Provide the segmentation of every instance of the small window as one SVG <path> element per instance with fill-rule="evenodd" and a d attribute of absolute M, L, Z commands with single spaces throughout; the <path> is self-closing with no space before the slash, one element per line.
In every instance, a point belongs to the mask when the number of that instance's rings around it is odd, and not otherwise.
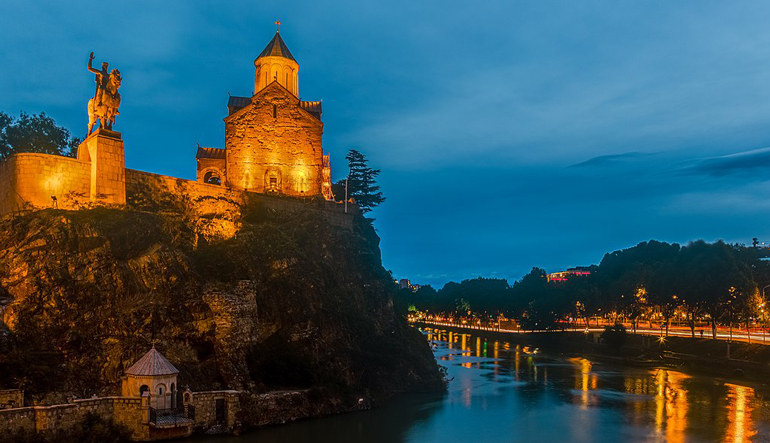
<path fill-rule="evenodd" d="M 163 389 L 164 388 L 160 387 L 158 389 L 158 395 L 163 395 Z"/>
<path fill-rule="evenodd" d="M 277 118 L 277 107 L 274 103 L 273 108 L 273 118 Z"/>
<path fill-rule="evenodd" d="M 216 185 L 220 185 L 222 184 L 222 180 L 218 172 L 216 171 L 208 171 L 204 176 L 204 180 L 203 178 L 204 183 Z"/>
<path fill-rule="evenodd" d="M 146 385 L 142 385 L 139 390 L 139 394 L 141 397 L 143 393 L 149 391 L 149 387 Z"/>

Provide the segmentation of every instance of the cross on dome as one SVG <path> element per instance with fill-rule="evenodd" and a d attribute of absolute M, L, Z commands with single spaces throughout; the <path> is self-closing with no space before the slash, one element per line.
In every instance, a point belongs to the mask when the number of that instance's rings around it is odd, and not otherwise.
<path fill-rule="evenodd" d="M 280 20 L 277 19 L 274 23 L 276 26 L 277 27 L 276 32 L 279 32 L 279 28 L 281 24 Z"/>

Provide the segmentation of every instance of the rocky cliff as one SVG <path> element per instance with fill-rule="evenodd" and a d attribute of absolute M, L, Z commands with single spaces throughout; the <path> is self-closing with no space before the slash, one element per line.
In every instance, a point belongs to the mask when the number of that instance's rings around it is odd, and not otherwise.
<path fill-rule="evenodd" d="M 102 208 L 79 211 L 46 210 L 0 220 L 0 387 L 21 387 L 37 400 L 56 401 L 65 397 L 116 394 L 123 371 L 153 343 L 180 369 L 180 382 L 196 389 L 238 389 L 257 394 L 279 389 L 306 389 L 312 394 L 334 399 L 342 410 L 354 397 L 366 395 L 376 397 L 416 389 L 440 390 L 442 382 L 427 343 L 393 310 L 392 295 L 395 290 L 390 274 L 381 265 L 377 234 L 367 221 L 356 215 L 352 230 L 332 226 L 314 209 L 278 212 L 255 203 L 241 210 L 240 219 L 232 224 L 235 236 L 204 235 L 200 218 L 184 210 L 166 213 Z"/>

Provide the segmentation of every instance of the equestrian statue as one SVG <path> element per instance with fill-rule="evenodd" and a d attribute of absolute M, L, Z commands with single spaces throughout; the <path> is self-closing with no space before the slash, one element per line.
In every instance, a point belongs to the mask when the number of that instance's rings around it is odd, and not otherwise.
<path fill-rule="evenodd" d="M 89 118 L 87 135 L 91 135 L 97 119 L 100 121 L 100 126 L 105 129 L 112 130 L 112 126 L 115 121 L 115 116 L 119 114 L 118 109 L 121 98 L 118 91 L 122 80 L 120 72 L 116 69 L 108 72 L 108 62 L 103 62 L 101 70 L 93 68 L 94 53 L 91 52 L 87 67 L 89 71 L 95 74 L 96 89 L 94 97 L 89 100 L 88 105 L 88 112 Z"/>

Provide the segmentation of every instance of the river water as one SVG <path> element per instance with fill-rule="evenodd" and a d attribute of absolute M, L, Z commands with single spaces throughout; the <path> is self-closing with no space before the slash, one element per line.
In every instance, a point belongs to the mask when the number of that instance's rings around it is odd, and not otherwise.
<path fill-rule="evenodd" d="M 310 420 L 253 431 L 240 436 L 203 437 L 194 440 L 199 443 L 270 443 L 341 442 L 398 443 L 403 442 L 436 443 L 457 442 L 486 443 L 509 442 L 770 442 L 770 387 L 691 375 L 671 370 L 621 367 L 582 359 L 525 353 L 523 348 L 501 340 L 486 339 L 470 334 L 458 334 L 440 330 L 425 330 L 439 364 L 445 367 L 451 380 L 447 393 L 440 395 L 412 395 L 400 397 L 377 409 L 315 420 Z"/>

